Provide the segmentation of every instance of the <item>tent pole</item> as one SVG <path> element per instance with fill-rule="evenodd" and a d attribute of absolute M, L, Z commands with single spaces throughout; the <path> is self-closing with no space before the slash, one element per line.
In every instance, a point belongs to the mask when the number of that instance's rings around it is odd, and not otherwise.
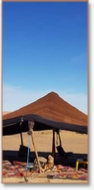
<path fill-rule="evenodd" d="M 22 133 L 20 133 L 21 143 L 22 146 L 23 144 L 23 140 Z"/>
<path fill-rule="evenodd" d="M 39 168 L 41 174 L 41 168 L 39 160 L 37 151 L 35 146 L 34 137 L 33 131 L 32 130 L 32 135 L 31 136 L 34 149 L 36 156 L 37 161 Z"/>
<path fill-rule="evenodd" d="M 53 134 L 52 147 L 52 155 L 54 159 L 55 162 L 55 130 L 53 128 Z"/>
<path fill-rule="evenodd" d="M 35 145 L 34 139 L 34 135 L 33 131 L 34 123 L 30 121 L 28 123 L 29 130 L 29 134 L 31 134 L 32 143 L 33 145 L 36 157 L 39 168 L 41 174 L 42 169 L 40 164 L 37 151 Z"/>

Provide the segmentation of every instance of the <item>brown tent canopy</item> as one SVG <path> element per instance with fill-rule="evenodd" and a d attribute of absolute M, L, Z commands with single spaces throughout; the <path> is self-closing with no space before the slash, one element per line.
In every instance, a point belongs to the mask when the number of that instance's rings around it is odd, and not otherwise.
<path fill-rule="evenodd" d="M 65 101 L 57 94 L 53 92 L 50 93 L 34 102 L 20 109 L 3 116 L 3 135 L 14 134 L 27 131 L 28 129 L 28 121 L 32 121 L 35 123 L 34 128 L 34 130 L 42 130 L 53 129 L 53 128 L 57 129 L 73 131 L 81 133 L 87 133 L 88 120 L 88 116 L 77 109 Z M 21 118 L 23 121 L 21 127 L 19 125 L 21 121 Z"/>

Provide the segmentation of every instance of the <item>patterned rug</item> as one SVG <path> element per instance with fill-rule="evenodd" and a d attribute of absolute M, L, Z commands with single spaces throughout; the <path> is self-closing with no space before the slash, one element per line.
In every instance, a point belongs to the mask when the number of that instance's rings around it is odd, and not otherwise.
<path fill-rule="evenodd" d="M 57 165 L 52 168 L 54 169 L 51 169 L 49 175 L 48 173 L 46 177 L 50 179 L 55 178 L 64 179 L 83 180 L 88 180 L 88 170 L 83 168 L 80 168 L 76 173 L 75 168 L 65 166 L 61 165 Z M 5 177 L 29 177 L 33 175 L 35 173 L 39 173 L 39 169 L 37 168 L 33 168 L 30 170 L 26 171 L 26 164 L 27 163 L 14 161 L 13 164 L 7 160 L 5 160 L 4 162 L 3 160 L 2 169 L 2 176 Z"/>
<path fill-rule="evenodd" d="M 59 165 L 56 166 L 56 171 L 51 173 L 46 176 L 49 178 L 53 178 L 68 179 L 74 179 L 78 180 L 76 179 L 81 180 L 88 180 L 88 170 L 83 168 L 80 168 L 79 171 L 77 171 L 76 173 L 75 168 L 65 166 Z"/>
<path fill-rule="evenodd" d="M 2 167 L 3 165 L 2 173 L 3 177 L 18 177 L 27 176 L 28 177 L 32 175 L 32 173 L 37 172 L 37 174 L 39 170 L 38 169 L 34 170 L 31 171 L 33 172 L 27 171 L 26 170 L 26 163 L 22 162 L 20 162 L 14 161 L 13 164 L 7 160 L 5 160 L 4 162 L 3 160 L 3 164 Z"/>

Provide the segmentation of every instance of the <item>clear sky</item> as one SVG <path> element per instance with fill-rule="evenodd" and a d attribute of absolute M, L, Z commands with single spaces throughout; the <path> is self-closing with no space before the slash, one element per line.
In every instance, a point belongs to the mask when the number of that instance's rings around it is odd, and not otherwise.
<path fill-rule="evenodd" d="M 83 112 L 87 114 L 88 112 L 87 106 L 88 70 L 88 30 L 87 19 L 88 15 L 87 8 L 88 4 L 86 2 L 82 3 L 82 2 L 67 3 L 62 2 L 46 3 L 32 3 L 34 2 L 26 3 L 11 3 L 3 3 L 3 70 L 3 111 L 12 111 L 20 108 L 32 102 L 45 95 L 50 91 L 54 91 L 59 94 L 62 98 Z"/>

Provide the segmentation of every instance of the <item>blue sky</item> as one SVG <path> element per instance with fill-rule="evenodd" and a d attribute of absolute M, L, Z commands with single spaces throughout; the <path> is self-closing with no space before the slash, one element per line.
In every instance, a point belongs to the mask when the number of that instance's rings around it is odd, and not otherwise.
<path fill-rule="evenodd" d="M 87 114 L 87 104 L 88 70 L 88 46 L 87 39 L 88 31 L 87 18 L 88 14 L 87 9 L 87 3 L 71 3 L 66 3 L 62 2 L 54 3 L 32 3 L 34 2 L 26 3 L 19 3 L 3 3 L 3 70 L 3 111 L 11 111 L 15 110 L 32 102 L 51 91 L 55 91 L 57 93 L 65 100 L 83 112 Z"/>

